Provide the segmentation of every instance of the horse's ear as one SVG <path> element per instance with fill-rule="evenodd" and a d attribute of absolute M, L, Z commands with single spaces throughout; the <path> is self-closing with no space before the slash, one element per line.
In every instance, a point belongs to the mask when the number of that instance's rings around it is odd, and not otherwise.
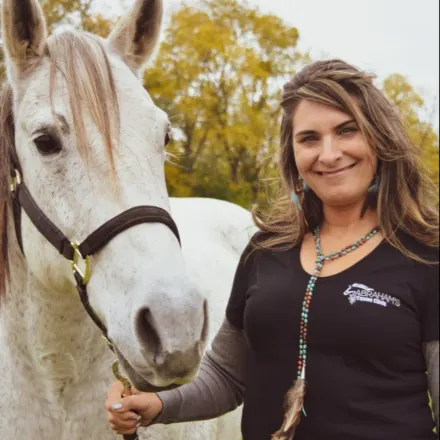
<path fill-rule="evenodd" d="M 11 82 L 18 80 L 20 76 L 31 70 L 40 60 L 45 50 L 47 38 L 47 28 L 45 18 L 41 7 L 38 0 L 3 0 L 1 14 L 3 45 L 5 50 L 6 60 Z"/>
<path fill-rule="evenodd" d="M 136 0 L 135 4 L 130 13 L 121 20 L 109 37 L 110 46 L 119 54 L 126 63 L 134 72 L 139 73 L 152 55 L 157 45 L 159 38 L 161 29 L 163 13 L 163 0 Z"/>

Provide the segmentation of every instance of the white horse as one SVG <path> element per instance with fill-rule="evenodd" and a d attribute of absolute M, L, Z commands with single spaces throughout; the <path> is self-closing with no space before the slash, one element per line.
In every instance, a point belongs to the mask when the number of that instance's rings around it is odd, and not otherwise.
<path fill-rule="evenodd" d="M 92 275 L 87 287 L 89 304 L 98 321 L 103 324 L 126 373 L 137 388 L 144 389 L 151 385 L 161 388 L 190 380 L 196 372 L 203 352 L 221 323 L 238 259 L 251 235 L 251 218 L 247 211 L 225 202 L 195 199 L 169 200 L 164 179 L 165 141 L 169 128 L 167 115 L 155 106 L 139 80 L 142 69 L 157 44 L 162 14 L 162 0 L 137 0 L 132 11 L 106 40 L 84 33 L 69 32 L 47 37 L 45 20 L 37 0 L 2 0 L 2 28 L 9 84 L 2 93 L 0 115 L 2 129 L 0 145 L 0 297 L 0 440 L 108 440 L 118 438 L 108 429 L 104 405 L 107 388 L 113 380 L 110 369 L 114 356 L 82 305 L 77 292 L 70 264 L 55 249 L 35 225 L 35 218 L 12 203 L 8 185 L 12 174 L 12 190 L 24 187 L 11 165 L 21 170 L 23 179 L 37 206 L 71 240 L 83 240 L 104 223 L 132 207 L 146 205 L 161 208 L 172 215 L 180 230 L 183 249 L 169 228 L 160 223 L 139 224 L 117 235 L 92 257 Z M 156 426 L 143 430 L 140 438 L 151 440 L 235 440 L 239 438 L 239 410 L 213 421 L 169 426 Z M 207 314 L 205 298 L 210 312 L 210 330 L 207 338 Z"/>

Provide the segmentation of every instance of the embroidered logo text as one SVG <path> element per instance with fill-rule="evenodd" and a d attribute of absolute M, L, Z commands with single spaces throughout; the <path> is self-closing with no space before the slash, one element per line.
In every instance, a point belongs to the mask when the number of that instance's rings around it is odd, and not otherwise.
<path fill-rule="evenodd" d="M 401 301 L 394 296 L 374 291 L 376 290 L 362 284 L 356 283 L 349 286 L 347 290 L 343 294 L 348 297 L 350 304 L 353 305 L 359 302 L 369 303 L 384 307 L 388 307 L 390 305 L 397 307 L 401 307 Z"/>

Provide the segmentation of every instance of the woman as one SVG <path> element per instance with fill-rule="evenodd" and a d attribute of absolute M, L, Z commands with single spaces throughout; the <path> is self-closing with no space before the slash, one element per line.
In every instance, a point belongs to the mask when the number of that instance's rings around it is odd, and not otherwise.
<path fill-rule="evenodd" d="M 109 392 L 107 405 L 111 427 L 118 433 L 132 433 L 138 424 L 182 422 L 218 417 L 244 403 L 242 430 L 244 440 L 292 439 L 301 440 L 428 440 L 436 438 L 428 396 L 429 389 L 438 423 L 439 393 L 439 277 L 438 264 L 439 222 L 436 197 L 419 164 L 420 152 L 409 142 L 397 113 L 374 84 L 372 76 L 338 60 L 312 64 L 299 73 L 284 89 L 280 168 L 282 177 L 281 196 L 265 218 L 255 217 L 260 232 L 252 239 L 239 264 L 224 323 L 204 361 L 197 381 L 177 390 L 156 394 L 141 394 L 121 399 L 122 386 L 116 383 Z"/>

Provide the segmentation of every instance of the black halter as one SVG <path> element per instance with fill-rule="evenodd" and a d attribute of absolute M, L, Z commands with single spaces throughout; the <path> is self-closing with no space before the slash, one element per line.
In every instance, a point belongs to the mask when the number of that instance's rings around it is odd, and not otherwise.
<path fill-rule="evenodd" d="M 161 208 L 152 206 L 140 206 L 132 208 L 111 219 L 91 234 L 80 244 L 75 244 L 64 235 L 44 213 L 38 206 L 24 182 L 22 176 L 18 162 L 11 156 L 11 191 L 13 202 L 13 209 L 15 229 L 18 242 L 21 249 L 24 254 L 21 226 L 21 211 L 24 210 L 31 221 L 38 230 L 58 251 L 62 255 L 72 263 L 73 272 L 82 303 L 92 319 L 101 330 L 108 341 L 107 330 L 89 304 L 87 289 L 87 283 L 91 274 L 83 273 L 79 266 L 80 259 L 88 265 L 89 258 L 101 250 L 114 238 L 126 230 L 144 223 L 161 223 L 169 228 L 180 242 L 178 228 L 168 212 Z"/>
<path fill-rule="evenodd" d="M 90 257 L 97 253 L 119 234 L 130 228 L 143 223 L 161 223 L 168 227 L 180 242 L 178 228 L 168 212 L 161 208 L 152 206 L 140 206 L 132 208 L 111 219 L 91 234 L 80 244 L 72 243 L 52 222 L 38 206 L 24 182 L 17 158 L 12 154 L 10 158 L 11 178 L 11 191 L 13 203 L 13 214 L 16 234 L 19 245 L 24 255 L 21 225 L 21 213 L 23 209 L 31 221 L 38 230 L 58 251 L 62 255 L 71 262 L 76 285 L 82 304 L 90 317 L 101 331 L 110 348 L 113 350 L 113 342 L 109 339 L 107 329 L 90 305 L 87 290 L 87 286 L 90 276 Z M 123 437 L 127 440 L 134 440 L 138 438 L 136 434 Z M 84 263 L 87 268 L 84 272 L 80 267 L 80 262 Z"/>

